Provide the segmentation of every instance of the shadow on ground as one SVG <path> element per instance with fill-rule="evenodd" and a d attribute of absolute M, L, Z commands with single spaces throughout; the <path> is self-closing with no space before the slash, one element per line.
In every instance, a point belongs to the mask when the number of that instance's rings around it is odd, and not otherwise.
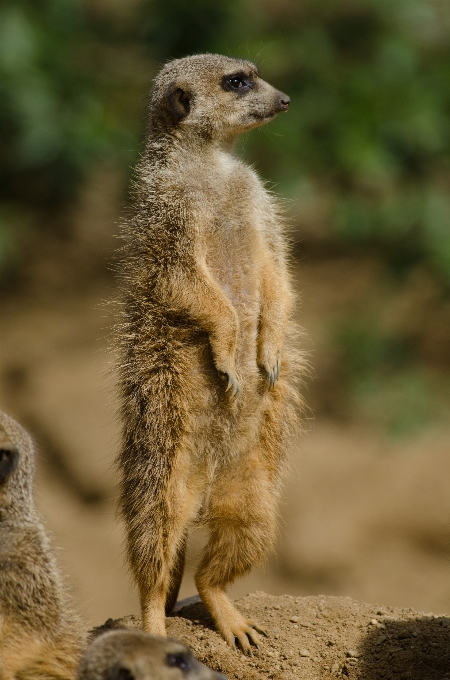
<path fill-rule="evenodd" d="M 377 626 L 367 635 L 360 650 L 361 656 L 355 663 L 359 670 L 353 677 L 363 680 L 379 680 L 380 678 L 400 680 L 436 680 L 450 677 L 450 619 L 446 617 L 425 617 L 409 621 L 401 621 L 384 617 L 381 628 Z M 343 675 L 351 675 L 347 664 L 343 669 Z"/>

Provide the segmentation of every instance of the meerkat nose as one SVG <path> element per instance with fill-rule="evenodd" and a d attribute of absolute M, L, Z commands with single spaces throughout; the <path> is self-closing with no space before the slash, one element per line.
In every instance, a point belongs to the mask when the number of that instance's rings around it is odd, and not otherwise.
<path fill-rule="evenodd" d="M 286 95 L 283 94 L 280 96 L 279 103 L 281 110 L 287 111 L 289 107 L 290 102 L 290 98 Z"/>

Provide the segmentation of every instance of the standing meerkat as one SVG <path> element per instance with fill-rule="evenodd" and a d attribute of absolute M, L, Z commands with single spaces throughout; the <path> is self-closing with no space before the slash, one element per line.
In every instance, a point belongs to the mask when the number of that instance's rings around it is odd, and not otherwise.
<path fill-rule="evenodd" d="M 259 644 L 258 623 L 244 618 L 225 594 L 226 586 L 261 562 L 274 542 L 280 481 L 285 463 L 286 438 L 296 423 L 299 400 L 297 385 L 302 369 L 301 354 L 296 350 L 291 315 L 292 295 L 286 260 L 286 242 L 277 202 L 265 189 L 255 172 L 232 154 L 237 135 L 270 121 L 280 112 L 288 110 L 289 98 L 261 79 L 254 63 L 205 53 L 169 62 L 157 75 L 148 111 L 148 128 L 144 152 L 136 172 L 132 213 L 124 226 L 125 249 L 122 266 L 123 314 L 116 330 L 120 347 L 120 382 L 123 434 L 118 463 L 121 474 L 119 508 L 126 527 L 128 563 L 139 587 L 143 629 L 157 635 L 165 635 L 165 617 L 176 601 L 183 571 L 187 531 L 196 522 L 211 531 L 195 578 L 199 593 L 224 638 L 233 647 L 236 639 L 244 652 L 251 653 L 250 643 Z"/>
<path fill-rule="evenodd" d="M 78 673 L 78 680 L 226 680 L 225 676 L 209 668 L 197 660 L 185 645 L 177 641 L 149 635 L 141 631 L 119 630 L 104 632 L 92 642 L 84 653 L 80 665 Z"/>
<path fill-rule="evenodd" d="M 33 497 L 34 447 L 29 435 L 10 417 L 0 412 L 0 679 L 5 680 L 74 680 L 84 639 L 81 624 L 71 608 L 68 595 L 63 584 L 49 539 L 36 510 Z"/>

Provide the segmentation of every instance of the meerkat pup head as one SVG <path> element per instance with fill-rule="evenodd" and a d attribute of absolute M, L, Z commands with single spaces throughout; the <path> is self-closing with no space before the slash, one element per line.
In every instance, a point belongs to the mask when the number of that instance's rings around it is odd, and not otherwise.
<path fill-rule="evenodd" d="M 13 515 L 27 515 L 34 511 L 34 506 L 32 492 L 32 487 L 34 468 L 34 449 L 32 441 L 27 432 L 12 418 L 0 411 L 0 519 L 4 520 Z"/>
<path fill-rule="evenodd" d="M 207 140 L 229 141 L 241 133 L 269 122 L 280 112 L 287 111 L 290 101 L 288 96 L 273 87 L 261 78 L 257 67 L 252 62 L 211 54 L 200 54 L 172 61 L 166 64 L 156 78 L 150 106 L 150 124 L 155 130 L 162 131 L 176 132 L 178 136 L 184 133 L 196 134 Z"/>
<path fill-rule="evenodd" d="M 210 669 L 195 658 L 189 648 L 179 642 L 165 638 L 155 637 L 141 631 L 121 630 L 113 630 L 102 634 L 93 641 L 86 651 L 80 664 L 78 675 L 78 680 L 226 680 L 225 676 Z"/>

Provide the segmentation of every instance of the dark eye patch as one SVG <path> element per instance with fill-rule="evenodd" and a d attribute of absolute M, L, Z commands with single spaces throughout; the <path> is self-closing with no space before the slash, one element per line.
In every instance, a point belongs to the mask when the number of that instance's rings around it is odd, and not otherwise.
<path fill-rule="evenodd" d="M 186 652 L 181 652 L 179 653 L 172 653 L 167 655 L 166 660 L 166 665 L 170 667 L 176 667 L 185 672 L 189 671 L 192 666 L 191 660 L 189 656 Z"/>
<path fill-rule="evenodd" d="M 111 670 L 109 674 L 109 680 L 135 680 L 134 675 L 130 669 L 119 664 L 116 664 Z"/>
<path fill-rule="evenodd" d="M 242 73 L 237 73 L 229 75 L 222 77 L 222 88 L 226 91 L 231 91 L 243 94 L 253 87 L 253 82 L 251 78 L 246 74 Z"/>
<path fill-rule="evenodd" d="M 17 467 L 19 459 L 19 453 L 17 449 L 12 449 L 0 448 L 0 484 L 4 482 L 7 478 Z"/>

